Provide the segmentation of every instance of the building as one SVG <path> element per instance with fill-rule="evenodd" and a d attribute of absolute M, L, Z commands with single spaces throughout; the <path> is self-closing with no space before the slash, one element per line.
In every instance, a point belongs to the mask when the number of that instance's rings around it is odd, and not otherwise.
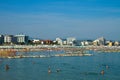
<path fill-rule="evenodd" d="M 115 46 L 119 46 L 120 44 L 118 41 L 115 41 L 114 44 Z"/>
<path fill-rule="evenodd" d="M 81 42 L 81 46 L 86 46 L 93 45 L 92 40 L 86 40 Z"/>
<path fill-rule="evenodd" d="M 35 43 L 39 43 L 41 41 L 38 39 L 33 39 L 32 42 Z"/>
<path fill-rule="evenodd" d="M 107 41 L 102 37 L 100 38 L 99 38 L 93 41 L 93 45 L 98 46 L 105 45 L 105 41 Z"/>
<path fill-rule="evenodd" d="M 16 43 L 19 44 L 27 44 L 28 42 L 28 36 L 24 35 L 17 35 L 13 36 L 16 38 Z M 14 41 L 15 43 L 15 40 Z"/>
<path fill-rule="evenodd" d="M 4 42 L 4 36 L 2 35 L 0 35 L 0 44 L 3 44 Z"/>
<path fill-rule="evenodd" d="M 54 41 L 56 41 L 58 45 L 67 45 L 67 40 L 66 39 L 56 38 L 56 40 Z"/>
<path fill-rule="evenodd" d="M 52 40 L 42 40 L 41 43 L 42 44 L 50 45 L 54 43 L 53 42 Z"/>
<path fill-rule="evenodd" d="M 67 45 L 67 40 L 66 39 L 62 39 L 63 45 Z"/>
<path fill-rule="evenodd" d="M 74 45 L 74 41 L 76 41 L 76 38 L 72 37 L 68 37 L 70 38 L 67 38 L 67 45 Z"/>
<path fill-rule="evenodd" d="M 108 46 L 111 46 L 109 47 L 113 46 L 113 42 L 109 42 Z"/>
<path fill-rule="evenodd" d="M 57 44 L 62 45 L 63 45 L 63 42 L 61 38 L 56 38 L 56 40 Z"/>
<path fill-rule="evenodd" d="M 83 41 L 79 40 L 75 40 L 73 43 L 76 45 L 74 46 L 81 46 L 82 45 L 81 42 Z"/>
<path fill-rule="evenodd" d="M 4 43 L 7 44 L 12 44 L 13 42 L 13 35 L 4 35 Z"/>

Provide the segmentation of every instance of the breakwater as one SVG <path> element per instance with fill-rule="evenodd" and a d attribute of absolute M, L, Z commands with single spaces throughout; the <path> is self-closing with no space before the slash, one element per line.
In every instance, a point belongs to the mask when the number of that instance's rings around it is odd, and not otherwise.
<path fill-rule="evenodd" d="M 86 49 L 77 47 L 65 46 L 46 46 L 48 45 L 40 46 L 41 45 L 37 46 L 25 46 L 27 45 L 23 46 L 19 45 L 21 46 L 0 46 L 0 50 L 1 54 L 5 54 L 4 55 L 0 55 L 0 57 L 7 58 L 36 58 L 47 57 L 51 57 L 66 56 L 89 56 L 89 54 L 87 54 L 84 52 L 85 50 Z M 45 54 L 46 55 L 39 55 L 41 54 L 33 55 L 29 55 L 23 54 L 25 55 L 21 54 L 23 55 L 15 53 L 18 52 L 42 52 L 40 51 L 45 51 L 49 52 L 54 51 L 63 51 L 63 53 L 59 54 L 53 54 L 49 55 L 49 56 Z"/>
<path fill-rule="evenodd" d="M 12 59 L 23 58 L 44 58 L 57 57 L 68 57 L 75 56 L 73 57 L 78 56 L 92 56 L 92 54 L 56 54 L 51 56 L 47 55 L 23 55 L 11 56 L 7 56 L 3 58 L 7 58 Z"/>
<path fill-rule="evenodd" d="M 53 50 L 58 51 L 58 50 L 73 51 L 80 51 L 91 50 L 95 51 L 108 52 L 120 52 L 120 46 L 110 46 L 112 47 L 108 46 L 70 46 L 64 45 L 66 46 L 52 45 L 33 45 L 35 46 L 31 45 L 16 45 L 12 46 L 0 46 L 0 50 L 13 50 L 18 52 L 22 52 L 23 50 L 23 52 L 32 51 L 40 51 Z"/>
<path fill-rule="evenodd" d="M 50 46 L 46 45 L 39 45 L 35 46 L 29 45 L 16 45 L 14 46 L 0 46 L 0 57 L 5 58 L 28 58 L 28 57 L 32 58 L 30 57 L 35 58 L 47 57 L 60 56 L 89 56 L 93 55 L 91 53 L 87 53 L 87 51 L 103 52 L 107 52 L 105 53 L 112 52 L 120 52 L 120 47 L 118 46 L 111 46 L 113 47 L 105 46 L 57 46 L 53 45 L 55 46 L 51 45 Z M 15 53 L 18 52 L 39 52 L 41 51 L 49 51 L 47 52 L 54 51 L 64 51 L 64 53 L 60 54 L 55 54 L 51 56 L 41 55 L 40 54 L 38 55 L 30 56 L 32 55 L 28 56 L 30 55 L 19 55 Z"/>
<path fill-rule="evenodd" d="M 120 46 L 91 46 L 84 48 L 87 50 L 91 50 L 97 52 L 112 53 L 110 52 L 120 52 Z"/>

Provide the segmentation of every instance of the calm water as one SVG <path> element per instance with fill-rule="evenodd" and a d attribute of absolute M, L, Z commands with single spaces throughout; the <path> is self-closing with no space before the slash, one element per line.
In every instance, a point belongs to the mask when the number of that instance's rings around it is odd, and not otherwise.
<path fill-rule="evenodd" d="M 0 80 L 120 80 L 120 53 L 97 53 L 93 52 L 94 56 L 90 56 L 76 57 L 60 57 L 42 58 L 30 58 L 12 59 L 0 59 Z M 28 54 L 39 54 L 49 53 L 47 52 L 33 52 L 29 53 L 25 53 Z M 5 65 L 8 64 L 10 68 L 7 72 L 5 69 Z M 48 67 L 50 66 L 52 72 L 50 73 L 48 73 Z M 100 74 L 100 71 L 103 70 L 105 71 L 105 74 L 103 75 Z M 56 69 L 60 69 L 60 72 L 56 72 Z M 106 69 L 106 65 L 110 66 L 108 67 L 110 68 Z"/>

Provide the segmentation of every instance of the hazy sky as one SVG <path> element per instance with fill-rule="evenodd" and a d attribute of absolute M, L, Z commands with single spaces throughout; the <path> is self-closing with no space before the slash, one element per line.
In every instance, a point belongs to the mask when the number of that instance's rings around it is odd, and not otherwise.
<path fill-rule="evenodd" d="M 106 38 L 107 39 L 120 40 L 120 0 L 0 0 L 0 34 L 18 34 L 22 33 L 28 35 L 32 37 L 38 38 L 49 39 L 55 39 L 56 37 L 60 37 L 64 38 L 69 37 L 75 37 L 78 39 L 95 39 L 102 36 Z"/>

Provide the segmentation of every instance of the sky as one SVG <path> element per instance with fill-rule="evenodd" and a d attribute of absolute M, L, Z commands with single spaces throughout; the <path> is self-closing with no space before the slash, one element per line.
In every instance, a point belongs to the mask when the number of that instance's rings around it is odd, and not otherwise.
<path fill-rule="evenodd" d="M 13 34 L 11 35 L 19 34 L 24 34 L 34 38 L 51 39 L 55 39 L 56 37 L 65 38 L 70 37 L 74 37 L 78 39 L 95 39 L 100 37 L 104 37 L 109 40 L 120 40 L 120 34 L 119 36 L 120 30 L 120 0 L 0 0 L 0 34 Z"/>

